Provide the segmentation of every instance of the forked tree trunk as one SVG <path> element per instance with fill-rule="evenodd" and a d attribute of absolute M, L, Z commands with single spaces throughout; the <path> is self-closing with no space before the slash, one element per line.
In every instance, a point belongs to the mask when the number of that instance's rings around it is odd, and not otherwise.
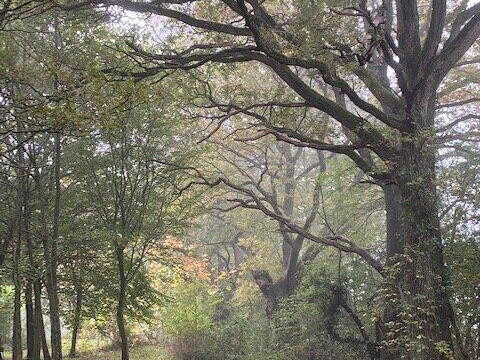
<path fill-rule="evenodd" d="M 51 360 L 51 358 L 46 338 L 45 329 L 43 318 L 43 312 L 41 300 L 42 287 L 41 282 L 38 278 L 34 283 L 34 294 L 35 312 L 36 330 L 37 332 L 35 337 L 38 339 L 34 353 L 35 355 L 35 359 L 40 359 L 40 351 L 42 348 L 43 358 L 45 360 Z"/>

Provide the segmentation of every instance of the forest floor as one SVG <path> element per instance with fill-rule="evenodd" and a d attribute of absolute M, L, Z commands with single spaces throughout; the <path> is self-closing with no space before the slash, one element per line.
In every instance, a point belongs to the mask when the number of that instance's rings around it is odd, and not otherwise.
<path fill-rule="evenodd" d="M 147 346 L 143 346 L 133 347 L 130 351 L 130 360 L 174 360 L 162 347 L 149 345 Z M 120 350 L 116 351 L 108 350 L 92 350 L 79 353 L 75 359 L 82 360 L 116 360 L 121 359 L 121 354 Z M 8 351 L 5 355 L 5 360 L 11 360 L 11 355 Z M 64 358 L 69 359 L 68 356 Z"/>
<path fill-rule="evenodd" d="M 130 356 L 130 360 L 173 360 L 171 356 L 167 354 L 167 353 L 163 348 L 155 346 L 141 346 L 139 347 L 135 347 L 131 349 Z M 79 354 L 77 359 L 82 360 L 117 360 L 121 358 L 121 353 L 118 351 L 96 350 L 98 351 L 92 351 L 86 352 Z"/>

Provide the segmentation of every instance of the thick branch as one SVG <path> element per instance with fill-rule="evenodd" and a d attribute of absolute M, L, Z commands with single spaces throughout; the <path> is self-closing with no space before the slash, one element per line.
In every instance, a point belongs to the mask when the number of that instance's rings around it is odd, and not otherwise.
<path fill-rule="evenodd" d="M 162 4 L 183 3 L 192 2 L 190 1 L 157 1 L 156 3 L 152 2 L 137 2 L 122 0 L 91 0 L 70 6 L 58 5 L 63 9 L 70 10 L 93 5 L 118 6 L 126 10 L 142 13 L 149 13 L 175 19 L 181 22 L 196 28 L 215 32 L 238 36 L 250 36 L 251 32 L 248 28 L 240 27 L 196 18 L 183 12 L 160 6 Z"/>
<path fill-rule="evenodd" d="M 445 25 L 446 11 L 446 0 L 433 0 L 432 7 L 432 11 L 429 29 L 424 45 L 421 57 L 422 65 L 421 63 L 422 68 L 427 65 L 430 61 L 436 54 L 437 50 L 442 38 L 443 29 Z"/>

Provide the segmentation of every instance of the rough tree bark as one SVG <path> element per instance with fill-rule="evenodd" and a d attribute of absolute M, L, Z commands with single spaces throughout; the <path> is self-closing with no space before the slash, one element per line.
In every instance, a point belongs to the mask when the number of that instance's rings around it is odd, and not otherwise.
<path fill-rule="evenodd" d="M 404 287 L 403 291 L 407 291 L 407 303 L 411 308 L 412 315 L 416 321 L 407 330 L 409 335 L 421 336 L 425 337 L 428 347 L 419 357 L 412 355 L 412 358 L 419 358 L 433 360 L 448 359 L 447 354 L 437 350 L 439 345 L 450 346 L 452 342 L 449 314 L 449 302 L 446 290 L 446 277 L 443 256 L 443 247 L 437 199 L 435 167 L 435 152 L 430 139 L 424 139 L 422 133 L 433 130 L 432 108 L 416 109 L 412 107 L 412 111 L 406 115 L 411 116 L 417 128 L 417 136 L 403 140 L 396 178 L 400 190 L 404 229 L 405 233 L 403 248 L 403 284 L 399 287 Z M 422 99 L 421 103 L 432 104 L 436 103 L 431 99 Z"/>

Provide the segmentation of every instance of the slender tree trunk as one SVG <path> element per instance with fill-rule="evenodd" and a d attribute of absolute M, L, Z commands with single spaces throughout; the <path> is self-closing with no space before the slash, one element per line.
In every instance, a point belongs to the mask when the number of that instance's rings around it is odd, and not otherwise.
<path fill-rule="evenodd" d="M 12 243 L 14 235 L 14 217 L 11 217 L 8 222 L 6 236 L 1 245 L 0 250 L 0 267 L 2 267 L 8 250 Z"/>
<path fill-rule="evenodd" d="M 22 125 L 18 120 L 17 125 L 17 130 L 19 130 L 18 141 L 20 145 L 17 151 L 17 169 L 16 173 L 17 177 L 17 218 L 16 222 L 17 228 L 17 237 L 13 257 L 13 272 L 14 294 L 14 308 L 13 323 L 12 346 L 12 360 L 19 360 L 23 359 L 21 313 L 21 293 L 22 291 L 20 273 L 20 265 L 21 249 L 23 233 L 23 223 L 25 203 L 24 198 L 23 185 L 25 177 L 23 166 L 24 151 L 22 141 Z"/>
<path fill-rule="evenodd" d="M 49 311 L 51 334 L 52 360 L 61 360 L 61 329 L 59 312 L 58 295 L 56 276 L 56 261 L 52 260 L 56 257 L 56 251 L 53 250 L 54 243 L 51 238 L 48 230 L 47 221 L 45 214 L 48 206 L 45 198 L 43 199 L 43 207 L 41 212 L 43 232 L 43 237 L 42 239 L 44 251 L 44 256 L 46 268 L 45 277 L 45 281 L 49 303 Z M 41 195 L 45 197 L 45 193 Z"/>
<path fill-rule="evenodd" d="M 55 200 L 52 229 L 52 235 L 49 234 L 46 215 L 48 205 L 45 192 L 40 174 L 36 173 L 38 184 L 40 189 L 43 205 L 41 213 L 42 223 L 44 255 L 46 267 L 46 285 L 49 302 L 49 309 L 51 333 L 51 355 L 53 360 L 62 360 L 61 333 L 61 325 L 59 307 L 57 276 L 57 245 L 59 225 L 60 203 L 60 135 L 57 133 L 54 138 L 54 168 L 55 190 Z"/>
<path fill-rule="evenodd" d="M 30 203 L 29 184 L 26 172 L 22 171 L 22 179 L 20 189 L 22 195 L 22 199 L 24 204 L 23 209 L 23 227 L 27 253 L 29 262 L 29 273 L 26 285 L 25 295 L 26 309 L 27 350 L 27 360 L 35 360 L 40 358 L 35 356 L 37 347 L 38 349 L 40 341 L 39 341 L 37 325 L 34 306 L 33 293 L 33 289 L 37 267 L 34 260 L 33 251 L 34 251 L 30 232 L 30 224 L 31 212 Z"/>
<path fill-rule="evenodd" d="M 34 248 L 30 234 L 30 223 L 31 209 L 29 205 L 29 197 L 28 182 L 26 182 L 24 190 L 25 198 L 24 228 L 25 230 L 26 248 L 28 256 L 31 273 L 35 272 L 35 274 L 30 276 L 30 278 L 27 284 L 26 304 L 27 310 L 27 356 L 29 360 L 35 360 L 40 359 L 41 335 L 41 331 L 44 327 L 40 328 L 39 316 L 43 323 L 41 304 L 41 288 L 40 279 L 38 279 L 37 268 L 33 255 Z"/>
<path fill-rule="evenodd" d="M 477 359 L 476 358 L 474 347 L 474 342 L 472 336 L 472 330 L 473 325 L 471 321 L 468 321 L 466 325 L 467 325 L 467 328 L 465 334 L 465 347 L 467 355 L 466 359 L 471 360 Z"/>
<path fill-rule="evenodd" d="M 121 342 L 122 356 L 122 360 L 129 360 L 128 340 L 126 330 L 124 315 L 125 308 L 126 302 L 126 280 L 125 267 L 124 250 L 117 245 L 116 250 L 116 255 L 118 268 L 119 282 L 119 289 L 117 311 L 117 324 Z"/>
<path fill-rule="evenodd" d="M 45 281 L 49 303 L 51 332 L 52 359 L 58 360 L 58 346 L 56 345 L 58 341 L 55 334 L 58 328 L 59 332 L 59 323 L 58 306 L 57 306 L 55 293 L 57 292 L 54 281 L 52 279 L 52 275 L 53 267 L 52 261 L 51 242 L 49 238 L 48 230 L 46 227 L 46 219 L 42 219 L 45 223 L 43 224 L 44 230 L 43 240 L 44 254 L 46 269 L 45 273 L 46 277 Z M 42 213 L 46 211 L 46 204 L 44 204 L 44 208 L 42 209 Z"/>
<path fill-rule="evenodd" d="M 60 138 L 60 134 L 56 133 L 54 136 L 54 157 L 55 195 L 55 200 L 53 222 L 51 246 L 51 262 L 52 266 L 50 275 L 52 288 L 49 295 L 50 303 L 51 335 L 52 357 L 53 360 L 62 360 L 62 351 L 61 328 L 58 293 L 57 274 L 57 243 L 59 231 L 60 203 L 61 190 L 60 185 L 60 155 L 61 149 Z"/>
<path fill-rule="evenodd" d="M 81 315 L 82 301 L 83 293 L 82 289 L 80 284 L 80 286 L 77 286 L 76 293 L 75 311 L 72 335 L 70 352 L 69 353 L 69 357 L 75 357 L 77 356 L 77 352 L 76 350 L 78 333 L 80 328 Z"/>
<path fill-rule="evenodd" d="M 284 196 L 282 207 L 285 217 L 292 217 L 294 208 L 294 200 L 296 187 L 295 174 L 295 167 L 297 160 L 292 153 L 291 145 L 287 144 L 279 144 L 280 151 L 284 158 L 283 170 L 284 182 L 283 184 Z M 286 270 L 289 264 L 291 252 L 293 251 L 291 238 L 285 234 L 283 234 L 284 238 L 282 245 L 283 265 L 283 269 Z"/>
<path fill-rule="evenodd" d="M 22 345 L 22 339 L 21 335 L 22 331 L 21 318 L 21 291 L 22 293 L 20 276 L 19 263 L 21 253 L 20 249 L 21 243 L 21 235 L 19 229 L 19 235 L 15 246 L 13 264 L 13 271 L 14 293 L 14 306 L 13 323 L 12 346 L 12 360 L 23 360 Z"/>
<path fill-rule="evenodd" d="M 49 281 L 47 281 L 47 290 L 49 298 L 51 334 L 51 338 L 52 360 L 62 360 L 62 350 L 61 327 L 58 292 L 57 267 L 58 260 L 57 257 L 57 244 L 59 232 L 60 208 L 61 186 L 60 181 L 61 177 L 60 172 L 61 144 L 60 133 L 56 132 L 54 135 L 54 178 L 55 194 L 52 230 L 52 234 L 49 245 L 50 257 Z M 63 45 L 60 37 L 60 33 L 58 28 L 57 19 L 54 19 L 54 41 L 57 49 L 61 49 Z M 54 77 L 54 88 L 58 90 L 58 79 L 56 75 Z"/>
<path fill-rule="evenodd" d="M 26 321 L 26 327 L 27 335 L 26 333 L 27 349 L 27 360 L 35 360 L 34 355 L 35 330 L 35 319 L 33 301 L 33 284 L 31 280 L 32 279 L 28 279 L 26 284 L 25 293 L 25 299 Z"/>
<path fill-rule="evenodd" d="M 478 322 L 477 323 L 477 342 L 476 355 L 477 359 L 480 359 L 480 321 Z"/>
<path fill-rule="evenodd" d="M 34 292 L 35 312 L 34 310 L 36 321 L 36 338 L 38 339 L 34 353 L 35 355 L 35 359 L 40 359 L 40 351 L 42 348 L 43 358 L 45 360 L 51 360 L 51 358 L 46 338 L 42 307 L 41 299 L 42 287 L 40 279 L 36 279 L 34 283 Z"/>

